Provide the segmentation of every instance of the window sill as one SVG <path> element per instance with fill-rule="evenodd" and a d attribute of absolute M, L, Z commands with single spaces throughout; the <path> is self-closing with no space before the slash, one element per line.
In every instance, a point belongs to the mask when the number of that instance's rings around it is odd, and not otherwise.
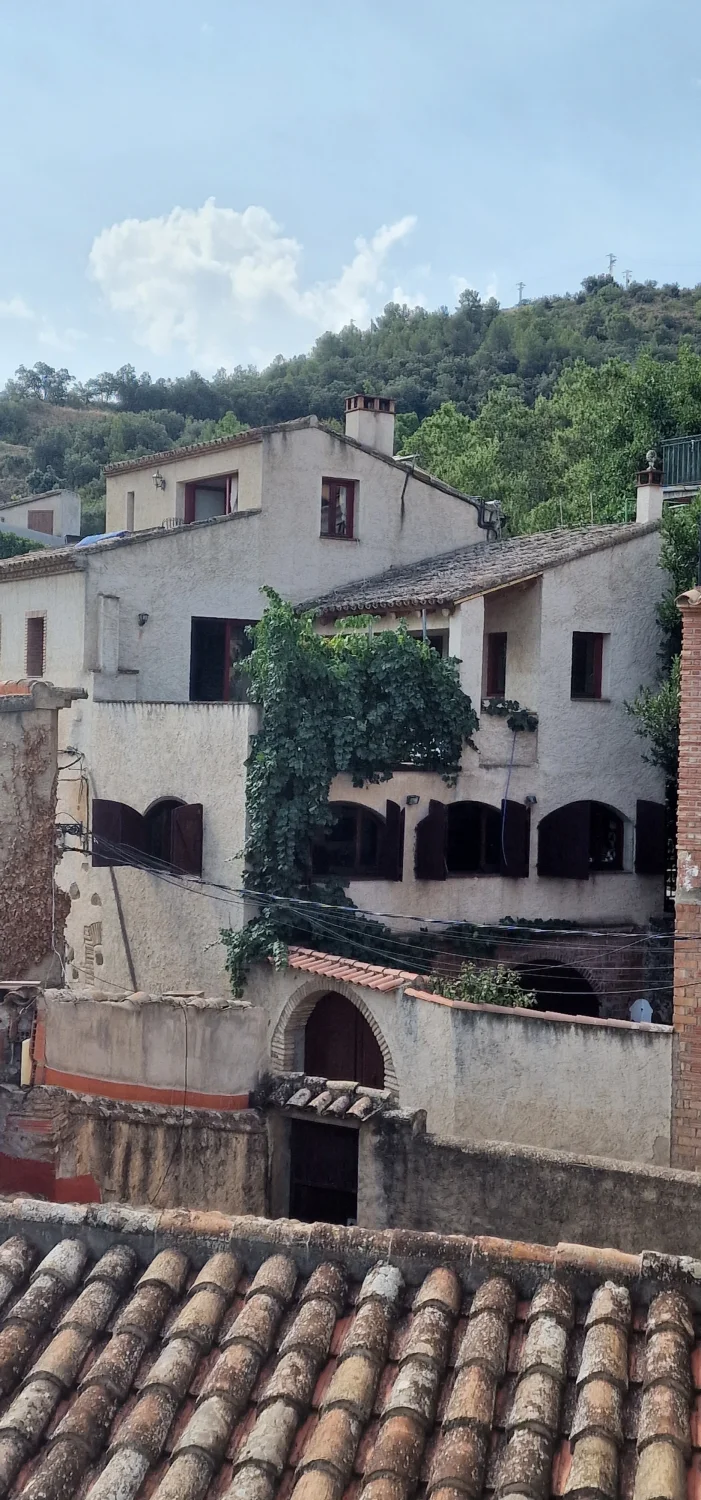
<path fill-rule="evenodd" d="M 320 534 L 319 539 L 325 542 L 355 543 L 359 543 L 359 538 L 352 536 L 328 535 Z"/>
<path fill-rule="evenodd" d="M 576 695 L 570 694 L 570 702 L 585 703 L 609 703 L 612 701 L 610 697 L 602 696 L 596 697 L 585 695 Z"/>

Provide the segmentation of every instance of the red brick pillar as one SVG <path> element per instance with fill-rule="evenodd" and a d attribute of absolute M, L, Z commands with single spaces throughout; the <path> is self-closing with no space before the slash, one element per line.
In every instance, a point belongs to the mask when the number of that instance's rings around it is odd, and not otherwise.
<path fill-rule="evenodd" d="M 672 1101 L 672 1165 L 701 1172 L 701 590 L 693 589 L 679 599 L 683 623 L 679 765 L 678 842 L 674 977 L 674 1065 Z"/>

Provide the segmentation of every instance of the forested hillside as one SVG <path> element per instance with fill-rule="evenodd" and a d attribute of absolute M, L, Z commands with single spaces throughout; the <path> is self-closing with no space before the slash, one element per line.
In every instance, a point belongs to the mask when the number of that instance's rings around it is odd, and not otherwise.
<path fill-rule="evenodd" d="M 390 305 L 370 327 L 322 335 L 309 355 L 276 360 L 264 371 L 240 368 L 205 379 L 194 371 L 187 377 L 154 380 L 128 366 L 80 384 L 65 370 L 21 367 L 0 396 L 0 498 L 69 483 L 82 491 L 87 530 L 101 526 L 104 463 L 314 412 L 322 419 L 341 419 L 345 394 L 360 388 L 394 395 L 398 407 L 397 446 L 450 483 L 501 501 L 512 530 L 624 516 L 634 494 L 634 476 L 648 446 L 662 437 L 701 429 L 701 290 L 633 283 L 627 289 L 606 276 L 587 278 L 580 292 L 506 309 L 465 291 L 453 313 Z"/>

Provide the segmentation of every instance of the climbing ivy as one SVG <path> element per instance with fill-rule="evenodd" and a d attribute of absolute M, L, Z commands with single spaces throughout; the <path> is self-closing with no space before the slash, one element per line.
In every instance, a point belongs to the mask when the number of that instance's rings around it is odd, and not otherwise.
<path fill-rule="evenodd" d="M 441 659 L 428 643 L 413 638 L 402 624 L 397 630 L 374 631 L 371 618 L 340 622 L 330 637 L 318 633 L 312 612 L 300 614 L 271 590 L 266 590 L 268 606 L 260 622 L 250 629 L 254 648 L 244 662 L 252 699 L 261 707 L 261 725 L 247 762 L 247 828 L 244 885 L 258 903 L 258 915 L 240 930 L 222 932 L 233 993 L 241 994 L 250 963 L 267 956 L 284 958 L 285 943 L 311 941 L 334 951 L 391 962 L 390 954 L 406 954 L 427 941 L 398 939 L 383 926 L 358 915 L 339 884 L 313 879 L 312 841 L 334 818 L 327 799 L 334 776 L 347 773 L 355 787 L 387 781 L 402 765 L 439 773 L 449 785 L 456 781 L 465 744 L 471 745 L 478 720 L 469 698 L 461 690 L 456 659 Z M 325 903 L 334 911 L 324 912 L 306 902 Z"/>

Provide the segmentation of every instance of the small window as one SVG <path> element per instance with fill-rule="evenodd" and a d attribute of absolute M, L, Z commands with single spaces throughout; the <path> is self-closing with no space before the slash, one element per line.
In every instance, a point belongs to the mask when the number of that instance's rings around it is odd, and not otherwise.
<path fill-rule="evenodd" d="M 602 686 L 604 635 L 586 632 L 574 632 L 572 639 L 571 698 L 588 699 L 600 699 L 602 695 Z"/>
<path fill-rule="evenodd" d="M 395 802 L 387 801 L 385 818 L 372 809 L 356 804 L 332 804 L 333 823 L 317 835 L 312 847 L 312 867 L 314 875 L 339 877 L 346 883 L 353 879 L 380 878 L 391 880 L 401 880 L 403 875 L 404 811 Z"/>
<path fill-rule="evenodd" d="M 34 678 L 40 678 L 44 675 L 45 667 L 45 627 L 46 619 L 45 614 L 28 616 L 26 620 L 26 642 L 25 669 L 27 677 Z"/>
<path fill-rule="evenodd" d="M 448 876 L 471 875 L 499 875 L 509 878 L 527 878 L 529 873 L 530 807 L 507 799 L 499 808 L 478 802 L 467 801 L 447 805 L 431 799 L 428 814 L 417 824 L 415 851 L 415 879 L 420 880 L 445 880 Z"/>
<path fill-rule="evenodd" d="M 320 536 L 342 539 L 352 539 L 354 535 L 355 481 L 338 480 L 325 478 L 322 482 L 321 517 Z"/>
<path fill-rule="evenodd" d="M 578 801 L 563 806 L 546 815 L 540 822 L 538 830 L 538 875 L 566 879 L 588 879 L 590 874 L 621 871 L 624 866 L 624 820 L 618 812 L 607 805 L 592 801 Z"/>
<path fill-rule="evenodd" d="M 237 509 L 238 499 L 238 474 L 205 479 L 185 485 L 184 520 L 186 524 L 205 521 L 228 514 Z"/>
<path fill-rule="evenodd" d="M 436 653 L 440 658 L 447 658 L 449 653 L 449 631 L 434 631 L 430 630 L 424 635 L 423 631 L 412 631 L 408 633 L 415 639 L 421 641 L 425 640 L 428 644 Z"/>
<path fill-rule="evenodd" d="M 501 854 L 501 814 L 498 809 L 483 803 L 469 801 L 452 804 L 448 807 L 447 824 L 446 861 L 448 874 L 499 874 Z"/>
<path fill-rule="evenodd" d="M 179 874 L 202 875 L 203 811 L 201 804 L 184 804 L 173 798 L 157 801 L 143 815 L 127 804 L 103 799 L 92 799 L 92 862 L 95 867 L 127 865 L 151 870 L 162 864 Z"/>
<path fill-rule="evenodd" d="M 249 679 L 239 666 L 252 651 L 253 644 L 247 633 L 248 625 L 256 622 L 207 618 L 193 618 L 191 624 L 190 701 L 222 701 L 247 702 Z"/>
<path fill-rule="evenodd" d="M 506 689 L 507 632 L 490 632 L 487 636 L 486 693 L 486 697 L 504 697 Z"/>

